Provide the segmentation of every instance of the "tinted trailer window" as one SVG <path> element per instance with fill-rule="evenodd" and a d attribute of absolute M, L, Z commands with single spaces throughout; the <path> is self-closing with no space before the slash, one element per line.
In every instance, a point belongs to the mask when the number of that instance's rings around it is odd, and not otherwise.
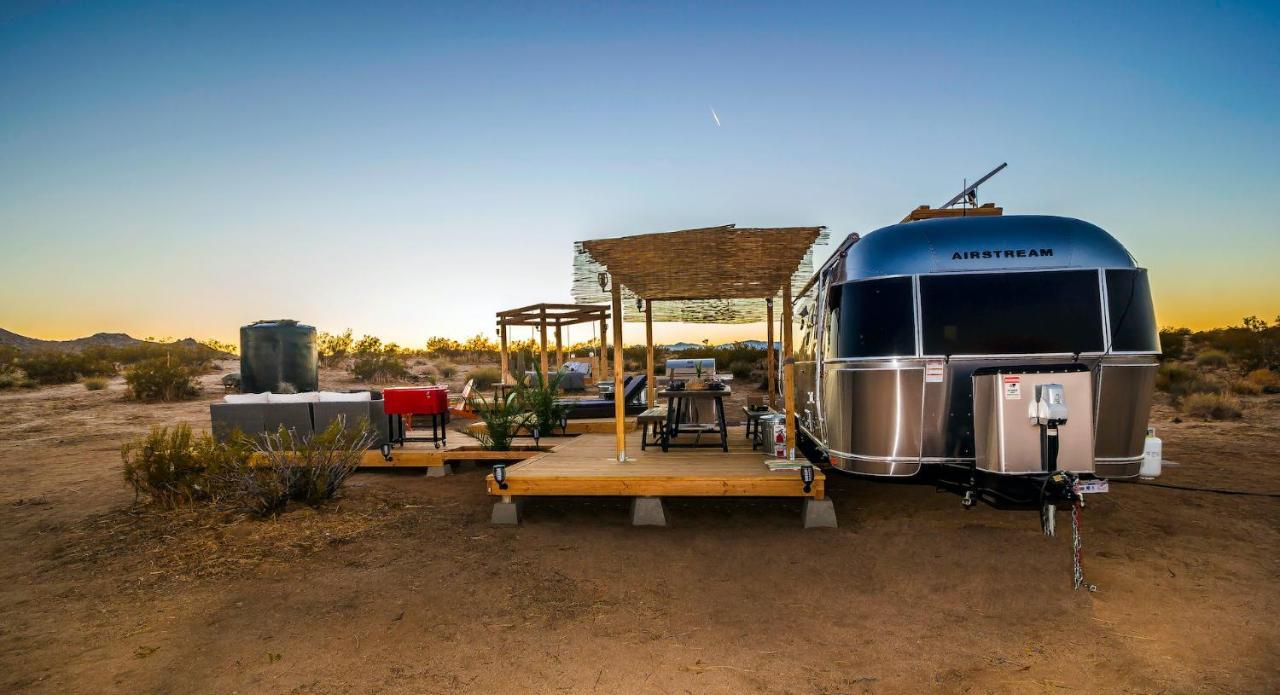
<path fill-rule="evenodd" d="M 915 345 L 912 284 L 910 276 L 852 282 L 832 287 L 829 292 L 826 330 L 828 355 L 840 358 L 890 356 L 910 356 L 915 354 Z"/>
<path fill-rule="evenodd" d="M 1097 271 L 1068 271 L 920 276 L 923 347 L 925 354 L 944 355 L 1065 353 L 1103 351 L 1100 290 Z"/>
<path fill-rule="evenodd" d="M 1122 270 L 1115 269 L 1105 271 L 1109 304 L 1109 313 L 1113 350 L 1137 352 L 1159 352 L 1158 335 L 1147 273 L 1145 269 Z"/>

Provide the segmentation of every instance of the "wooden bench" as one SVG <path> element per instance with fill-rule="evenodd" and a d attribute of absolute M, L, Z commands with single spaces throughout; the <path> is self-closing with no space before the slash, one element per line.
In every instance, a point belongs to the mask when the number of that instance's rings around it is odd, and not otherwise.
<path fill-rule="evenodd" d="M 655 406 L 644 411 L 637 416 L 637 423 L 642 425 L 641 446 L 644 451 L 648 443 L 661 444 L 661 434 L 666 425 L 668 410 L 666 406 Z M 654 437 L 653 441 L 649 442 L 649 428 L 652 424 Z"/>

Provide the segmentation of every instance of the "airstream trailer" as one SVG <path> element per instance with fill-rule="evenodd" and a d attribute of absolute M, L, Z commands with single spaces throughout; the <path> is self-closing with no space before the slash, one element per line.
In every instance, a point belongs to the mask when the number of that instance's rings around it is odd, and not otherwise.
<path fill-rule="evenodd" d="M 847 239 L 798 296 L 793 308 L 798 444 L 811 457 L 848 473 L 931 482 L 964 495 L 966 505 L 979 500 L 999 506 L 1043 506 L 1045 481 L 1057 470 L 1085 479 L 1135 476 L 1140 467 L 1159 350 L 1157 331 L 1147 274 L 1116 239 L 1095 225 L 1075 219 L 1047 216 L 968 216 L 906 222 Z"/>

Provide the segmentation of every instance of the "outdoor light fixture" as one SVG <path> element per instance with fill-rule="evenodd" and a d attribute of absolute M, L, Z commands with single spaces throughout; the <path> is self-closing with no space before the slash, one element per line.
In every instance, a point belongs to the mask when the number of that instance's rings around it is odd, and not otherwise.
<path fill-rule="evenodd" d="M 810 493 L 812 489 L 812 484 L 815 478 L 814 466 L 807 464 L 801 467 L 801 477 L 804 485 L 803 488 L 804 493 Z"/>
<path fill-rule="evenodd" d="M 504 490 L 508 489 L 508 485 L 506 482 L 506 464 L 495 464 L 493 467 L 493 472 L 494 478 L 498 485 L 499 489 Z"/>
<path fill-rule="evenodd" d="M 392 449 L 390 443 L 385 443 L 380 447 L 380 451 L 385 461 L 391 461 L 392 457 L 391 453 Z"/>
<path fill-rule="evenodd" d="M 532 436 L 535 441 L 535 447 L 539 446 L 540 434 L 540 427 L 535 425 L 532 429 Z"/>
<path fill-rule="evenodd" d="M 601 291 L 606 291 L 608 284 L 608 274 L 605 272 L 598 272 L 598 280 Z"/>
<path fill-rule="evenodd" d="M 644 311 L 644 300 L 638 296 L 636 300 L 636 305 L 637 311 Z"/>

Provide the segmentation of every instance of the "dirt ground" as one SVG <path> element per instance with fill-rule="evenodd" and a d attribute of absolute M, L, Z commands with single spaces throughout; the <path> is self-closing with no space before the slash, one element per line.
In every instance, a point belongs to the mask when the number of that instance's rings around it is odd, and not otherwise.
<path fill-rule="evenodd" d="M 221 396 L 214 373 L 203 400 L 173 405 L 130 404 L 119 380 L 100 393 L 74 385 L 0 394 L 0 692 L 71 693 L 789 692 L 793 693 L 920 692 L 1277 692 L 1280 683 L 1280 500 L 1115 484 L 1110 494 L 1092 497 L 1085 514 L 1086 572 L 1098 593 L 1072 591 L 1069 532 L 1045 539 L 1033 513 L 962 509 L 956 497 L 926 488 L 833 476 L 829 484 L 842 527 L 804 532 L 796 501 L 670 500 L 671 528 L 632 528 L 623 500 L 533 500 L 519 528 L 491 528 L 481 469 L 434 479 L 410 472 L 360 472 L 340 502 L 320 512 L 303 509 L 260 523 L 206 511 L 158 512 L 137 506 L 121 480 L 118 446 L 152 426 L 183 421 L 207 428 L 207 403 Z M 1245 417 L 1233 423 L 1171 422 L 1173 411 L 1157 405 L 1155 421 L 1174 466 L 1161 482 L 1260 491 L 1280 491 L 1280 398 L 1251 398 Z"/>

